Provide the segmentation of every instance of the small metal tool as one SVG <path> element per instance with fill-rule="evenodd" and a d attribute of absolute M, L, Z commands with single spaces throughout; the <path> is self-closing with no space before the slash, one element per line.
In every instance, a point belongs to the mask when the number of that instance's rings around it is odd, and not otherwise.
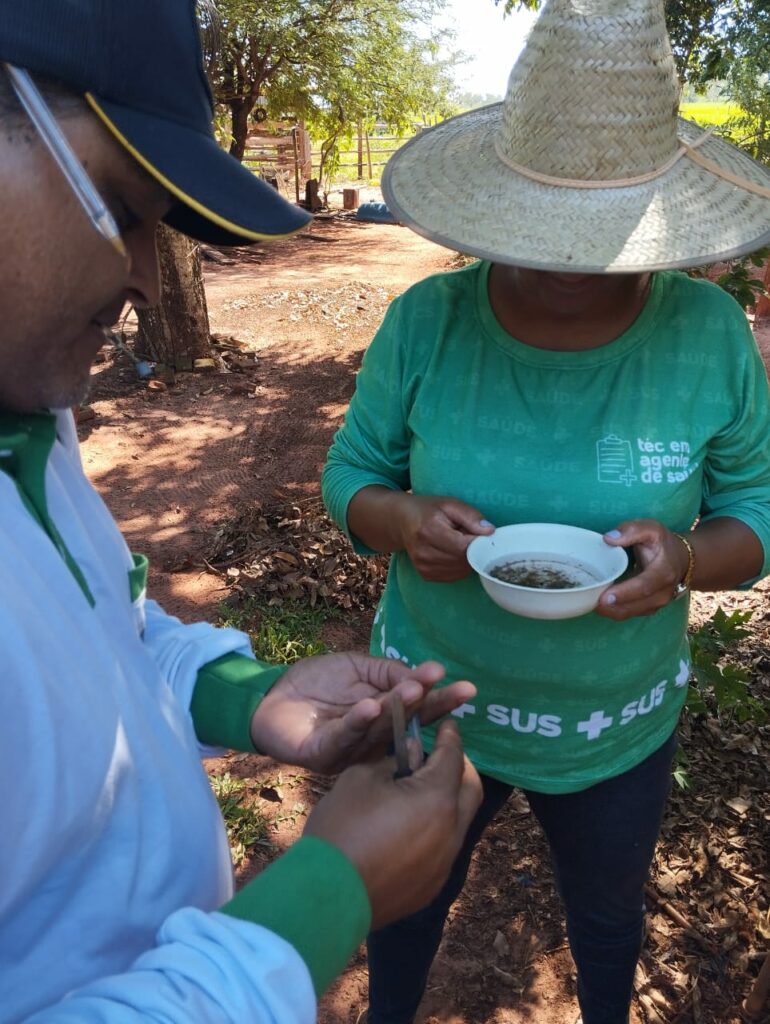
<path fill-rule="evenodd" d="M 409 765 L 409 758 L 405 717 L 403 702 L 399 694 L 393 692 L 392 697 L 393 743 L 396 762 L 396 770 L 394 774 L 395 779 L 408 777 L 413 773 Z"/>

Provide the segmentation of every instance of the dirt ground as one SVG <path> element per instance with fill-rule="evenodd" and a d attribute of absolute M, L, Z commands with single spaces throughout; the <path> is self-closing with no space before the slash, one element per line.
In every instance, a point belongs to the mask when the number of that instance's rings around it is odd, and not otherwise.
<path fill-rule="evenodd" d="M 309 233 L 258 251 L 240 251 L 226 263 L 205 262 L 206 287 L 213 332 L 247 344 L 257 360 L 242 372 L 184 375 L 165 390 L 148 390 L 124 361 L 111 359 L 96 367 L 91 400 L 95 416 L 79 426 L 86 470 L 114 513 L 132 548 L 151 557 L 151 594 L 183 619 L 212 618 L 228 592 L 225 577 L 203 562 L 214 527 L 235 519 L 246 504 L 257 500 L 268 506 L 315 498 L 327 447 L 349 400 L 362 354 L 391 299 L 417 280 L 451 265 L 453 255 L 398 226 L 366 224 L 339 217 L 315 222 Z M 651 888 L 649 937 L 637 980 L 632 1022 L 732 1024 L 770 943 L 767 855 L 770 808 L 765 791 L 770 736 L 767 727 L 721 725 L 694 720 L 685 729 L 695 782 L 689 793 L 674 792 Z M 422 1009 L 422 1017 L 433 1024 L 572 1024 L 577 1013 L 573 970 L 544 844 L 523 800 L 512 800 L 479 847 L 466 892 L 453 910 Z M 273 822 L 269 847 L 260 846 L 238 872 L 243 881 L 298 835 L 308 807 L 329 784 L 251 756 L 234 754 L 213 765 L 250 781 Z M 365 960 L 362 952 L 321 1003 L 321 1024 L 353 1024 L 366 1002 Z M 724 607 L 753 609 L 756 628 L 746 655 L 756 669 L 757 685 L 770 696 L 767 589 L 749 595 L 723 595 Z M 329 637 L 339 649 L 365 646 L 369 623 L 359 616 L 355 623 L 334 622 Z M 697 603 L 696 616 L 708 616 L 716 605 L 705 597 Z M 770 332 L 759 341 L 770 350 Z"/>

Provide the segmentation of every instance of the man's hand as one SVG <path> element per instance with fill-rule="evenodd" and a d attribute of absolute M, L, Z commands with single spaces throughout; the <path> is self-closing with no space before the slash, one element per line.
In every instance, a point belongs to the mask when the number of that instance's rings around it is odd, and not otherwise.
<path fill-rule="evenodd" d="M 294 663 L 265 696 L 252 718 L 251 735 L 256 749 L 280 761 L 305 767 L 318 772 L 333 773 L 363 759 L 383 755 L 392 738 L 391 694 L 396 691 L 402 699 L 407 719 L 417 714 L 426 725 L 473 698 L 477 690 L 470 682 L 461 681 L 434 691 L 433 687 L 445 676 L 444 668 L 435 662 L 426 662 L 412 669 L 399 661 L 352 653 L 313 657 Z"/>
<path fill-rule="evenodd" d="M 431 902 L 443 885 L 481 800 L 481 783 L 475 770 L 463 753 L 456 723 L 446 721 L 439 729 L 435 747 L 425 765 L 408 778 L 393 780 L 394 760 L 390 758 L 348 769 L 311 813 L 304 832 L 334 844 L 349 858 L 360 874 L 368 892 L 372 910 L 373 930 L 413 913 Z"/>

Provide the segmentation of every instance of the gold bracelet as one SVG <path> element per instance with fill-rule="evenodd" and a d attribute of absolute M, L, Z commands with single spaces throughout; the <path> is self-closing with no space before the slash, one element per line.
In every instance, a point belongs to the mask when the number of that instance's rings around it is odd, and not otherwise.
<path fill-rule="evenodd" d="M 675 535 L 680 539 L 687 549 L 688 557 L 688 563 L 683 579 L 675 586 L 673 597 L 675 599 L 682 597 L 690 589 L 695 568 L 695 553 L 692 545 L 686 536 L 676 533 Z"/>

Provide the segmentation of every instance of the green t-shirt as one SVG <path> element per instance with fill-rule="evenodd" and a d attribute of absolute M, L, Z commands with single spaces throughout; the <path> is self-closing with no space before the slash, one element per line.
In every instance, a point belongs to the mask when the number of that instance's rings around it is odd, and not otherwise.
<path fill-rule="evenodd" d="M 332 517 L 345 529 L 348 502 L 359 489 L 374 483 L 427 495 L 449 495 L 473 505 L 496 526 L 519 522 L 564 522 L 605 533 L 629 518 L 652 517 L 675 531 L 686 531 L 697 517 L 736 517 L 757 532 L 767 555 L 770 550 L 770 406 L 764 369 L 742 310 L 720 288 L 676 273 L 655 274 L 647 303 L 634 324 L 614 342 L 585 352 L 546 351 L 516 341 L 498 324 L 488 300 L 488 262 L 478 262 L 461 271 L 431 277 L 395 300 L 365 357 L 345 424 L 335 437 L 323 478 L 324 496 Z M 456 711 L 467 752 L 480 770 L 513 784 L 543 792 L 572 792 L 632 768 L 662 744 L 674 729 L 688 689 L 687 601 L 673 602 L 654 615 L 618 622 L 593 614 L 565 621 L 532 620 L 509 614 L 490 602 L 475 575 L 451 584 L 424 582 L 404 552 L 395 553 L 373 630 L 371 651 L 414 664 L 431 657 L 446 665 L 448 680 L 470 678 L 478 687 L 477 699 Z"/>

